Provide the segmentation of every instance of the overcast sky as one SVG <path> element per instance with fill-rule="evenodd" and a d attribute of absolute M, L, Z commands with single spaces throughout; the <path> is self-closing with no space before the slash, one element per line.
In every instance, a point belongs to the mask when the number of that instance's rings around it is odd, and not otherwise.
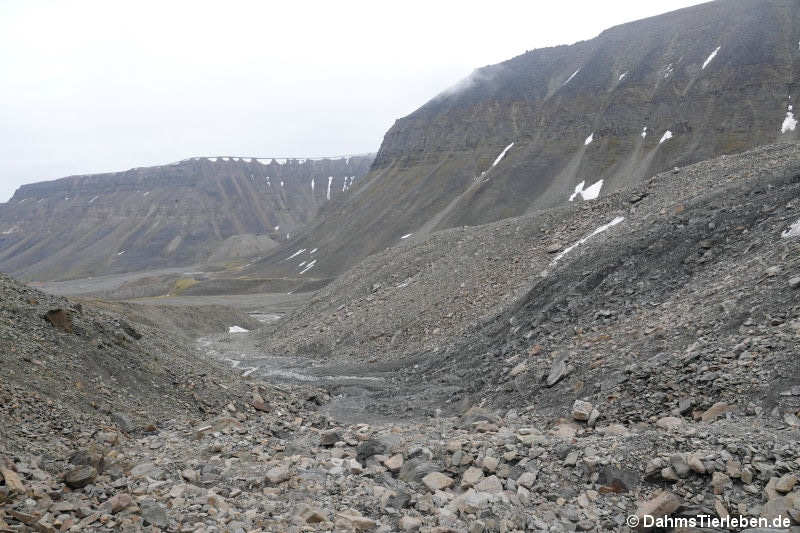
<path fill-rule="evenodd" d="M 6 201 L 20 184 L 82 173 L 110 171 L 170 162 L 197 155 L 276 156 L 324 156 L 376 151 L 389 126 L 480 66 L 499 62 L 528 50 L 592 38 L 608 27 L 701 2 L 689 0 L 524 1 L 421 1 L 385 2 L 365 1 L 147 1 L 72 1 L 0 0 L 0 202 Z"/>

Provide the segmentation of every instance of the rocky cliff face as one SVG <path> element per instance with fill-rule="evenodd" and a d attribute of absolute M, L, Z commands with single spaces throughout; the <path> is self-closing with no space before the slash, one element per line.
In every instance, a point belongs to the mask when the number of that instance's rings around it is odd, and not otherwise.
<path fill-rule="evenodd" d="M 374 157 L 370 155 L 333 159 L 264 159 L 229 157 L 193 158 L 169 165 L 134 169 L 124 172 L 70 177 L 22 186 L 8 203 L 0 205 L 0 270 L 15 273 L 29 279 L 60 279 L 172 266 L 180 266 L 210 261 L 220 263 L 266 253 L 310 222 L 327 201 L 347 194 L 352 186 L 367 173 Z"/>
<path fill-rule="evenodd" d="M 710 3 L 615 27 L 588 41 L 529 52 L 497 65 L 482 68 L 456 87 L 441 94 L 410 115 L 397 121 L 386 135 L 372 169 L 354 196 L 337 210 L 331 209 L 296 247 L 320 246 L 328 256 L 317 267 L 334 273 L 369 254 L 400 242 L 401 237 L 413 232 L 412 239 L 437 229 L 485 223 L 541 209 L 594 198 L 640 182 L 663 170 L 797 136 L 793 102 L 797 100 L 800 65 L 800 3 L 786 0 L 736 0 Z"/>

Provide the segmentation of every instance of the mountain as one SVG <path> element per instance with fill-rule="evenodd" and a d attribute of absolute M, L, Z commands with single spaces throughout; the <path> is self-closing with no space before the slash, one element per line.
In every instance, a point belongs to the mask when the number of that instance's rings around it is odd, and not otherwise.
<path fill-rule="evenodd" d="M 7 204 L 0 204 L 0 270 L 18 274 L 27 279 L 61 279 L 210 262 L 219 264 L 266 253 L 309 223 L 328 200 L 348 193 L 351 187 L 366 174 L 373 159 L 372 154 L 330 159 L 293 159 L 221 157 L 197 157 L 168 165 L 133 169 L 114 173 L 76 176 L 21 186 Z"/>
<path fill-rule="evenodd" d="M 800 95 L 800 3 L 792 0 L 733 0 L 708 3 L 614 27 L 585 42 L 530 51 L 499 64 L 481 68 L 463 82 L 437 96 L 410 115 L 397 121 L 385 136 L 371 170 L 346 201 L 329 206 L 303 236 L 254 268 L 284 270 L 284 259 L 297 250 L 319 248 L 316 276 L 334 276 L 368 255 L 399 243 L 404 235 L 411 240 L 444 228 L 482 224 L 547 208 L 606 195 L 627 185 L 634 185 L 661 171 L 766 144 L 798 138 L 793 103 Z"/>
<path fill-rule="evenodd" d="M 796 340 L 800 337 L 800 200 L 800 144 L 786 142 L 669 171 L 590 202 L 571 204 L 475 227 L 453 228 L 373 254 L 312 296 L 307 304 L 258 334 L 263 353 L 344 362 L 387 371 L 401 390 L 369 402 L 370 408 L 414 401 L 413 395 L 440 404 L 476 403 L 505 409 L 529 405 L 550 416 L 561 416 L 577 398 L 590 400 L 615 419 L 633 423 L 677 409 L 684 399 L 705 409 L 715 402 L 744 405 L 749 401 L 795 414 L 800 408 L 800 397 L 781 392 L 800 385 Z M 411 383 L 419 383 L 425 392 L 402 390 Z M 549 375 L 558 382 L 545 384 Z"/>

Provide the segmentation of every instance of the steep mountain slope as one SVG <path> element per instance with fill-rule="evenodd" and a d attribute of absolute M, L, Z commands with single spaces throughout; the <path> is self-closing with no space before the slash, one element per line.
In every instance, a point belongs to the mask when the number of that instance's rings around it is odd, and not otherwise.
<path fill-rule="evenodd" d="M 244 389 L 236 376 L 211 360 L 202 359 L 186 345 L 186 338 L 97 307 L 45 294 L 0 274 L 0 411 L 4 422 L 0 427 L 0 453 L 5 456 L 23 451 L 44 454 L 49 460 L 56 449 L 68 449 L 71 442 L 101 427 L 116 426 L 126 432 L 178 416 L 202 417 L 208 409 L 219 410 L 228 400 L 228 394 L 221 392 L 220 384 L 240 392 Z M 214 309 L 212 314 L 242 321 L 248 317 L 229 309 Z M 212 320 L 195 311 L 195 322 Z M 28 425 L 16 423 L 24 420 Z"/>
<path fill-rule="evenodd" d="M 401 236 L 413 233 L 412 239 L 437 229 L 485 223 L 546 208 L 603 195 L 667 169 L 797 136 L 792 102 L 800 96 L 800 4 L 792 0 L 735 0 L 714 2 L 611 28 L 590 41 L 527 52 L 506 62 L 477 70 L 468 80 L 439 95 L 407 117 L 399 120 L 387 133 L 371 171 L 346 202 L 331 205 L 309 231 L 288 250 L 320 248 L 316 275 L 333 275 L 367 255 L 398 243 Z M 260 268 L 282 268 L 283 251 Z"/>
<path fill-rule="evenodd" d="M 392 378 L 400 389 L 419 382 L 425 390 L 411 393 L 438 405 L 486 402 L 499 406 L 536 405 L 538 412 L 563 413 L 576 398 L 589 397 L 615 420 L 638 421 L 670 410 L 684 400 L 705 409 L 718 400 L 794 414 L 800 409 L 800 396 L 784 392 L 800 384 L 798 363 L 800 264 L 800 144 L 782 144 L 719 158 L 655 176 L 646 182 L 605 196 L 597 201 L 570 205 L 477 227 L 446 230 L 417 243 L 395 247 L 368 258 L 317 294 L 307 305 L 260 335 L 266 353 L 340 358 L 379 366 L 400 358 Z M 375 411 L 415 400 L 397 391 L 369 401 Z M 554 374 L 557 383 L 545 383 Z"/>
<path fill-rule="evenodd" d="M 330 199 L 346 193 L 355 182 L 366 174 L 373 159 L 370 155 L 333 159 L 260 159 L 231 157 L 193 158 L 170 165 L 132 169 L 125 172 L 72 177 L 22 186 L 8 203 L 0 205 L 0 269 L 31 279 L 60 279 L 200 263 L 208 261 L 219 263 L 268 252 L 312 220 L 320 207 Z"/>

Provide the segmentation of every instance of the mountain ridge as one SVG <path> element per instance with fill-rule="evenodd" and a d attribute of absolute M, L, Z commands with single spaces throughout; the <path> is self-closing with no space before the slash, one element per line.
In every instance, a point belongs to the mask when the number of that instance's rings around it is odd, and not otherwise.
<path fill-rule="evenodd" d="M 21 186 L 8 203 L 0 204 L 0 269 L 31 279 L 61 279 L 202 263 L 213 258 L 217 263 L 249 257 L 266 252 L 310 222 L 324 203 L 347 192 L 369 169 L 372 155 L 324 159 L 192 158 L 168 165 L 136 168 L 120 172 L 73 176 Z"/>
<path fill-rule="evenodd" d="M 323 246 L 330 251 L 325 263 L 317 266 L 332 277 L 365 257 L 398 243 L 401 236 L 411 233 L 418 236 L 446 228 L 487 223 L 567 203 L 574 192 L 594 186 L 599 196 L 639 182 L 667 169 L 797 138 L 792 102 L 800 96 L 800 33 L 794 29 L 800 21 L 800 5 L 784 0 L 733 0 L 707 3 L 610 28 L 592 40 L 527 52 L 497 65 L 485 66 L 454 90 L 444 91 L 409 115 L 396 121 L 386 134 L 372 168 L 349 201 L 326 210 L 291 247 Z M 260 270 L 279 268 L 277 256 L 260 262 Z"/>

